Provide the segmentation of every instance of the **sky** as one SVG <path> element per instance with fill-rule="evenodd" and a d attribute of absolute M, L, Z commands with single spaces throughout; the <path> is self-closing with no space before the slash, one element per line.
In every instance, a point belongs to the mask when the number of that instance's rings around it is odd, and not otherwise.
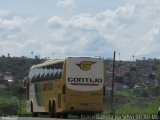
<path fill-rule="evenodd" d="M 134 55 L 136 59 L 144 57 L 149 58 L 160 58 L 160 13 L 160 0 L 0 0 L 0 56 L 3 55 L 7 56 L 8 52 L 12 56 L 19 56 L 34 57 L 36 54 L 42 58 L 47 57 L 53 58 L 71 56 L 100 56 L 106 58 L 113 58 L 113 52 L 116 51 L 116 58 L 124 60 L 132 60 Z"/>

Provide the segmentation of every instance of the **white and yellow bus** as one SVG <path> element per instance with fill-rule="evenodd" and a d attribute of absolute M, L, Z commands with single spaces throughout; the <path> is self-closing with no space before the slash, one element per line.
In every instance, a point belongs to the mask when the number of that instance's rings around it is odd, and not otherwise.
<path fill-rule="evenodd" d="M 104 62 L 101 58 L 81 57 L 69 57 L 61 59 L 55 59 L 47 61 L 41 64 L 35 65 L 30 68 L 29 77 L 28 91 L 27 110 L 32 113 L 33 116 L 35 116 L 39 113 L 46 113 L 50 115 L 50 117 L 58 117 L 59 115 L 66 116 L 68 113 L 73 114 L 93 114 L 100 113 L 104 111 L 104 97 L 105 93 L 104 80 Z"/>

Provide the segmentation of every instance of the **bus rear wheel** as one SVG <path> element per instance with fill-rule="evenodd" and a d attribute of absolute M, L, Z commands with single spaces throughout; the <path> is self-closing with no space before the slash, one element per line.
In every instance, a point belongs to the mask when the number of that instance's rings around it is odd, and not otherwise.
<path fill-rule="evenodd" d="M 63 119 L 67 119 L 68 118 L 68 114 L 67 113 L 63 113 L 62 116 Z"/>
<path fill-rule="evenodd" d="M 55 118 L 56 116 L 56 109 L 55 102 L 51 102 L 50 100 L 49 105 L 49 117 L 51 118 Z"/>

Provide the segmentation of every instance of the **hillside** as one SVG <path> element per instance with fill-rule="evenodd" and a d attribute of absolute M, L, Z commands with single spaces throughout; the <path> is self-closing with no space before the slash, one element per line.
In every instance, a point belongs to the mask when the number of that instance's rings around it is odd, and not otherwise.
<path fill-rule="evenodd" d="M 149 60 L 130 61 L 116 61 L 115 74 L 115 82 L 117 82 L 117 83 L 129 86 L 131 88 L 135 87 L 135 85 L 141 87 L 141 88 L 146 86 L 147 84 L 150 85 L 158 84 L 158 81 L 160 81 L 159 75 L 160 73 L 160 64 L 159 60 L 153 60 L 147 59 Z M 12 74 L 13 78 L 13 80 L 22 80 L 28 73 L 31 66 L 36 64 L 41 63 L 47 59 L 41 59 L 37 57 L 33 58 L 28 58 L 23 56 L 21 57 L 13 57 L 7 56 L 9 57 L 1 56 L 0 59 L 0 73 L 9 72 Z M 111 86 L 110 85 L 112 78 L 112 60 L 105 60 L 106 79 L 107 86 Z"/>
<path fill-rule="evenodd" d="M 0 59 L 0 72 L 10 72 L 12 74 L 13 78 L 13 80 L 22 80 L 28 73 L 29 69 L 32 65 L 40 63 L 44 61 L 44 59 L 35 58 L 35 59 L 24 57 L 9 57 L 1 56 Z"/>
<path fill-rule="evenodd" d="M 158 60 L 142 60 L 140 61 L 116 61 L 115 74 L 115 84 L 114 105 L 115 113 L 118 114 L 156 114 L 159 105 L 160 99 L 160 65 L 160 61 Z M 37 57 L 33 59 L 25 57 L 9 57 L 1 56 L 0 59 L 0 72 L 10 72 L 12 75 L 14 80 L 21 80 L 28 74 L 29 68 L 33 65 L 40 63 L 41 63 L 46 60 L 45 59 L 41 59 L 37 58 Z M 17 112 L 18 102 L 14 103 L 12 103 L 12 97 L 15 96 L 19 98 L 18 90 L 19 85 L 14 85 L 12 89 L 5 90 L 1 90 L 0 95 L 0 106 L 4 106 L 0 108 L 0 114 L 5 112 L 3 112 L 5 107 L 6 110 L 5 113 L 8 113 L 11 108 L 15 108 L 15 112 Z M 106 84 L 105 111 L 108 115 L 111 111 L 111 92 L 110 90 L 112 78 L 112 66 L 113 61 L 111 60 L 105 60 Z M 22 113 L 26 115 L 27 113 L 26 112 L 25 99 L 23 99 L 21 105 L 22 103 Z M 15 113 L 11 113 L 9 114 L 13 114 Z M 25 97 L 25 92 L 24 95 Z"/>
<path fill-rule="evenodd" d="M 115 88 L 120 89 L 124 88 L 128 88 L 129 87 L 130 89 L 137 88 L 153 88 L 159 85 L 160 83 L 160 76 L 159 78 L 160 72 L 160 61 L 157 59 L 149 59 L 147 60 L 126 61 L 116 61 L 115 70 L 115 81 L 116 83 Z M 106 61 L 106 79 L 108 82 L 106 83 L 108 87 L 111 87 L 112 79 L 112 61 Z"/>

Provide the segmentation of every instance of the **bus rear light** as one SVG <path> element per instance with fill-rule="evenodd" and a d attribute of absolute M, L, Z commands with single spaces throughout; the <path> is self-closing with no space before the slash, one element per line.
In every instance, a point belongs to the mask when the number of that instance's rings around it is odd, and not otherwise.
<path fill-rule="evenodd" d="M 62 90 L 62 94 L 65 95 L 66 91 L 66 85 L 64 83 Z"/>

